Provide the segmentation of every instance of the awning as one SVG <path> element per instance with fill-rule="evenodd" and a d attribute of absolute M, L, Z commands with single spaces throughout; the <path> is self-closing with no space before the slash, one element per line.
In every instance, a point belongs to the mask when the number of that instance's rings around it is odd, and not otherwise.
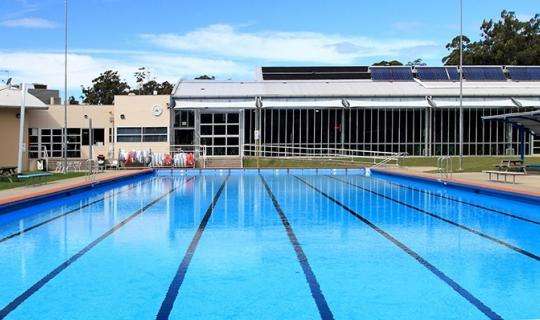
<path fill-rule="evenodd" d="M 232 100 L 212 99 L 192 100 L 188 100 L 176 99 L 174 109 L 248 109 L 255 108 L 255 100 Z"/>
<path fill-rule="evenodd" d="M 262 99 L 262 104 L 263 108 L 343 108 L 342 100 L 334 99 Z"/>
<path fill-rule="evenodd" d="M 487 100 L 481 99 L 463 99 L 463 107 L 469 108 L 477 108 L 510 107 L 514 107 L 518 106 L 511 100 L 513 99 L 505 98 L 503 99 L 491 99 Z M 460 103 L 459 99 L 451 99 L 433 98 L 431 100 L 434 107 L 441 108 L 460 108 Z"/>
<path fill-rule="evenodd" d="M 540 137 L 540 110 L 535 111 L 518 113 L 513 113 L 498 115 L 482 117 L 483 121 L 498 121 L 507 123 L 511 124 L 516 127 L 523 128 L 529 131 L 535 135 L 535 136 Z"/>
<path fill-rule="evenodd" d="M 382 99 L 378 100 L 358 99 L 348 99 L 351 108 L 425 108 L 430 106 L 426 99 L 416 99 L 398 100 Z"/>

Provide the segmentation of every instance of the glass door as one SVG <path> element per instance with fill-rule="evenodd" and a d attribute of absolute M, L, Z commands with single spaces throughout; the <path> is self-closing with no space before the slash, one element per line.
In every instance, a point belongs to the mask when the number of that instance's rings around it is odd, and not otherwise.
<path fill-rule="evenodd" d="M 239 113 L 201 113 L 200 124 L 200 137 L 201 145 L 207 145 L 207 155 L 212 156 L 239 156 Z"/>

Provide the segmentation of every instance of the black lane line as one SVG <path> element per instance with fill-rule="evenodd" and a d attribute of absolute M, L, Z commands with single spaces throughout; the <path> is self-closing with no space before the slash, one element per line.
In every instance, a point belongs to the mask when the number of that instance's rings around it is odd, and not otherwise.
<path fill-rule="evenodd" d="M 170 314 L 184 279 L 193 256 L 197 248 L 199 242 L 213 211 L 230 175 L 228 174 L 219 188 L 199 225 L 198 229 L 195 234 L 178 268 L 174 278 L 171 282 L 165 297 L 156 316 L 157 320 L 165 319 L 169 319 Z"/>
<path fill-rule="evenodd" d="M 29 231 L 56 220 L 60 218 L 79 211 L 85 208 L 90 206 L 104 201 L 117 195 L 129 191 L 140 185 L 137 183 L 132 185 L 128 189 L 121 191 L 116 192 L 111 195 L 103 197 L 97 200 L 90 202 L 79 207 L 43 221 L 24 229 L 9 235 L 1 239 L 0 238 L 0 243 L 21 235 Z M 154 178 L 142 183 L 141 185 L 148 183 L 156 179 Z"/>
<path fill-rule="evenodd" d="M 179 186 L 172 188 L 168 191 L 138 210 L 93 241 L 67 260 L 62 263 L 48 274 L 42 278 L 0 310 L 0 319 L 3 319 L 7 316 L 19 306 L 27 299 L 40 289 L 51 280 L 93 248 L 98 244 L 116 231 L 157 203 L 168 195 L 174 192 Z M 193 177 L 183 182 L 186 183 L 195 178 Z"/>
<path fill-rule="evenodd" d="M 331 176 L 326 176 L 340 182 L 357 188 L 365 191 L 394 202 L 422 213 L 467 231 L 489 240 L 535 260 L 540 262 L 540 256 L 511 244 L 504 241 L 471 228 L 465 225 L 457 223 L 451 220 L 445 218 L 433 213 L 412 205 L 366 188 L 360 186 Z"/>
<path fill-rule="evenodd" d="M 387 184 L 396 186 L 402 188 L 407 189 L 425 194 L 430 195 L 441 198 L 464 204 L 489 211 L 506 216 L 516 219 L 535 224 L 540 225 L 540 221 L 534 220 L 510 213 L 503 211 L 487 207 L 482 205 L 476 204 L 462 200 L 452 197 L 438 194 L 412 187 L 393 182 L 378 178 L 372 178 L 374 179 L 382 181 Z"/>
<path fill-rule="evenodd" d="M 286 231 L 290 241 L 293 246 L 298 259 L 310 288 L 312 296 L 318 308 L 321 319 L 334 319 L 333 313 L 330 309 L 318 282 L 315 275 L 312 270 L 307 257 L 304 252 L 285 214 L 275 196 L 263 176 L 259 174 L 259 176 L 267 192 L 270 197 L 277 212 Z"/>
<path fill-rule="evenodd" d="M 451 287 L 455 291 L 473 305 L 490 319 L 503 319 L 501 316 L 491 309 L 471 293 L 461 286 L 455 281 L 449 277 L 436 267 L 413 250 L 373 223 L 369 220 L 336 199 L 312 185 L 303 179 L 302 179 L 294 175 L 295 178 L 341 207 L 391 242 L 413 258 L 418 262 Z"/>

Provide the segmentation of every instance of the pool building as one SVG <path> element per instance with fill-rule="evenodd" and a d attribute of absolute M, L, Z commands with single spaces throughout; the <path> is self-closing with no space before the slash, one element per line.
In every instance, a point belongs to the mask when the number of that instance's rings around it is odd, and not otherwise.
<path fill-rule="evenodd" d="M 457 67 L 263 67 L 258 69 L 256 79 L 252 81 L 182 80 L 177 83 L 171 95 L 139 96 L 116 96 L 113 106 L 70 105 L 68 111 L 67 158 L 88 158 L 90 140 L 89 119 L 92 119 L 94 155 L 101 154 L 115 158 L 119 150 L 149 149 L 165 153 L 178 149 L 197 150 L 204 145 L 207 157 L 239 159 L 254 154 L 255 147 L 265 156 L 285 156 L 297 154 L 322 154 L 344 149 L 367 150 L 382 152 L 406 153 L 411 156 L 457 155 L 459 151 L 459 124 L 460 98 L 459 71 Z M 510 125 L 499 122 L 484 122 L 481 117 L 540 108 L 540 67 L 465 66 L 463 70 L 463 154 L 472 156 L 518 154 L 520 132 Z M 44 151 L 51 160 L 62 158 L 63 106 L 54 102 L 29 109 L 25 123 L 26 142 L 25 165 L 32 169 L 36 158 L 42 158 Z M 14 164 L 18 137 L 18 104 L 1 101 L 10 88 L 4 88 L 0 93 L 1 121 L 7 123 L 0 128 L 5 141 L 14 141 L 0 157 L 1 165 Z M 540 142 L 531 134 L 525 137 L 524 147 L 527 154 L 540 154 Z"/>

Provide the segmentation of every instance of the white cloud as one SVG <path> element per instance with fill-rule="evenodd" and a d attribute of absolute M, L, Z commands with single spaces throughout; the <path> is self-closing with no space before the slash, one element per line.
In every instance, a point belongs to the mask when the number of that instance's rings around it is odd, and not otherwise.
<path fill-rule="evenodd" d="M 49 29 L 58 27 L 55 22 L 41 18 L 20 18 L 22 19 L 17 19 L 5 20 L 0 23 L 1 26 L 13 28 L 21 27 L 24 28 L 28 28 Z"/>
<path fill-rule="evenodd" d="M 147 67 L 158 80 L 174 82 L 183 77 L 188 78 L 202 74 L 210 74 L 220 77 L 245 77 L 253 72 L 249 67 L 232 61 L 215 59 L 205 59 L 176 55 L 160 54 L 140 54 L 127 52 L 111 57 L 105 57 L 97 55 L 77 53 L 70 53 L 68 57 L 68 87 L 72 90 L 78 90 L 81 85 L 88 86 L 101 72 L 110 69 L 119 71 L 122 78 L 133 84 L 133 73 L 140 67 Z M 62 89 L 64 85 L 64 53 L 34 52 L 0 52 L 0 69 L 8 69 L 15 82 L 43 83 L 48 84 L 51 88 Z"/>
<path fill-rule="evenodd" d="M 183 34 L 145 34 L 140 36 L 145 40 L 153 44 L 167 49 L 203 53 L 235 59 L 252 59 L 268 61 L 279 61 L 338 64 L 351 64 L 363 58 L 386 56 L 399 56 L 404 52 L 418 47 L 435 46 L 436 42 L 423 40 L 385 39 L 376 39 L 360 36 L 347 36 L 336 34 L 327 34 L 312 32 L 278 32 L 274 31 L 258 32 L 243 32 L 230 25 L 224 24 L 215 24 Z"/>

